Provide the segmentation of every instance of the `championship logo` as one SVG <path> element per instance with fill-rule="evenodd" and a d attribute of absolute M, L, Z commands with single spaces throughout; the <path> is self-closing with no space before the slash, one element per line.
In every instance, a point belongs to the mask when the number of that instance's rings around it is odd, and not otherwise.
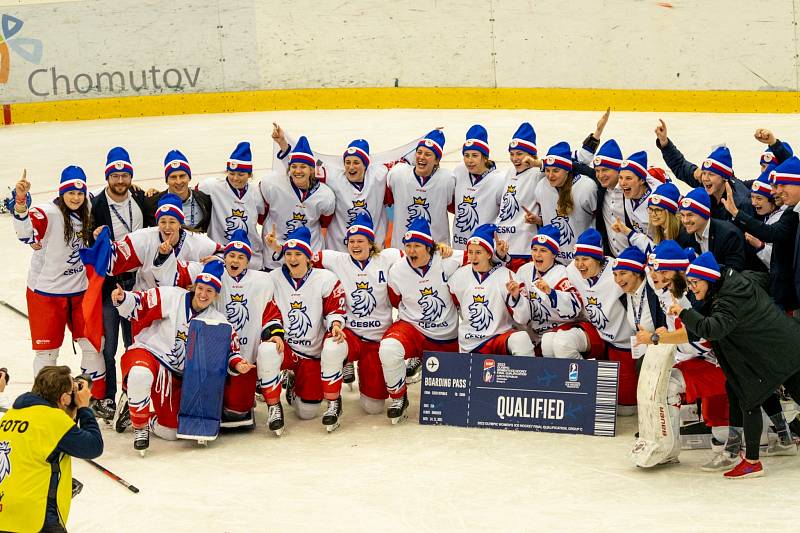
<path fill-rule="evenodd" d="M 290 302 L 290 309 L 288 315 L 288 327 L 287 332 L 291 337 L 298 338 L 304 337 L 311 328 L 311 320 L 306 312 L 307 308 L 300 302 Z"/>
<path fill-rule="evenodd" d="M 569 218 L 564 216 L 557 216 L 552 218 L 550 224 L 551 224 L 559 229 L 560 233 L 559 246 L 565 246 L 574 241 L 574 232 L 569 222 Z"/>
<path fill-rule="evenodd" d="M 458 205 L 455 223 L 457 229 L 462 232 L 470 232 L 477 226 L 479 217 L 478 218 L 477 208 L 478 204 L 474 196 L 464 196 L 462 202 Z"/>
<path fill-rule="evenodd" d="M 568 373 L 568 380 L 571 382 L 578 382 L 579 372 L 577 363 L 570 363 Z"/>
<path fill-rule="evenodd" d="M 299 227 L 307 225 L 307 220 L 304 212 L 293 212 L 291 220 L 286 220 L 286 231 L 283 238 L 287 238 L 289 233 L 299 228 Z"/>
<path fill-rule="evenodd" d="M 482 295 L 472 295 L 473 302 L 468 307 L 469 313 L 469 320 L 471 327 L 477 331 L 481 331 L 487 329 L 493 320 L 493 316 L 490 309 L 488 308 L 489 300 Z"/>
<path fill-rule="evenodd" d="M 492 383 L 495 381 L 496 369 L 496 362 L 492 359 L 485 359 L 483 366 L 483 381 L 486 383 Z"/>
<path fill-rule="evenodd" d="M 438 292 L 429 287 L 427 287 L 420 290 L 421 296 L 417 303 L 421 306 L 423 315 L 422 320 L 426 322 L 434 322 L 440 318 L 444 311 L 445 307 L 445 302 L 438 296 Z"/>
<path fill-rule="evenodd" d="M 9 475 L 11 471 L 10 458 L 9 456 L 12 450 L 9 441 L 0 442 L 0 484 Z"/>
<path fill-rule="evenodd" d="M 412 220 L 419 217 L 423 218 L 430 223 L 431 219 L 429 211 L 429 205 L 425 197 L 414 197 L 412 204 L 408 206 L 407 211 L 409 216 L 408 217 L 406 225 L 406 229 L 408 229 Z"/>
<path fill-rule="evenodd" d="M 598 329 L 605 329 L 609 321 L 603 310 L 601 305 L 595 297 L 589 297 L 587 300 L 586 311 L 591 323 Z"/>
<path fill-rule="evenodd" d="M 501 200 L 500 214 L 499 214 L 501 223 L 502 222 L 510 220 L 519 210 L 519 204 L 516 198 L 516 185 L 509 185 Z"/>
<path fill-rule="evenodd" d="M 357 316 L 362 318 L 368 316 L 373 312 L 377 305 L 376 299 L 373 293 L 373 288 L 369 286 L 369 282 L 356 282 L 356 289 L 351 293 L 352 305 L 352 312 Z"/>
<path fill-rule="evenodd" d="M 246 223 L 248 218 L 245 214 L 244 210 L 232 209 L 230 216 L 226 217 L 225 222 L 226 226 L 225 233 L 225 239 L 229 241 L 231 238 L 234 231 L 239 229 L 247 231 Z"/>
<path fill-rule="evenodd" d="M 167 355 L 168 363 L 175 368 L 182 368 L 185 360 L 186 352 L 186 348 L 188 336 L 186 332 L 182 331 L 178 331 L 176 335 L 172 351 Z"/>
<path fill-rule="evenodd" d="M 233 326 L 237 333 L 240 333 L 245 324 L 249 319 L 248 301 L 243 294 L 231 294 L 230 300 L 225 307 L 228 322 Z"/>

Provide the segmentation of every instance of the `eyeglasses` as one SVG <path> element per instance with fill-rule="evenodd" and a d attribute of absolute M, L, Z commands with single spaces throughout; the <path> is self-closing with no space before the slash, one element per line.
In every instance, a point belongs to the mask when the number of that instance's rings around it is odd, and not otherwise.
<path fill-rule="evenodd" d="M 692 289 L 697 288 L 702 280 L 697 279 L 693 278 L 688 278 L 687 281 L 687 286 Z"/>
<path fill-rule="evenodd" d="M 114 173 L 108 176 L 108 181 L 129 181 L 133 178 L 130 174 L 124 173 L 116 174 L 118 173 Z"/>

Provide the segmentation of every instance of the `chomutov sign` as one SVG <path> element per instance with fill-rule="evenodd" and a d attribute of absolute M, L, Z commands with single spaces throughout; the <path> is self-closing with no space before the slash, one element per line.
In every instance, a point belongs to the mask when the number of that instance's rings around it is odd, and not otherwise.
<path fill-rule="evenodd" d="M 121 93 L 131 91 L 138 92 L 142 91 L 153 92 L 168 89 L 179 91 L 196 87 L 200 72 L 200 67 L 196 67 L 192 70 L 188 68 L 172 68 L 162 69 L 153 65 L 149 69 L 91 73 L 79 73 L 75 75 L 62 74 L 54 67 L 33 70 L 28 77 L 28 87 L 31 93 L 37 96 L 47 96 L 68 95 L 73 93 L 86 94 L 90 92 L 103 93 Z"/>

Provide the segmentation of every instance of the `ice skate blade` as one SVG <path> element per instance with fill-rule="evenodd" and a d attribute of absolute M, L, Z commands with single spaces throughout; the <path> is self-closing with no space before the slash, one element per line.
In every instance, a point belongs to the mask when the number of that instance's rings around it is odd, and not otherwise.
<path fill-rule="evenodd" d="M 340 422 L 335 422 L 337 423 L 331 424 L 326 426 L 327 433 L 332 433 L 337 430 L 340 426 Z"/>
<path fill-rule="evenodd" d="M 284 428 L 279 428 L 281 429 L 274 430 L 270 430 L 271 433 L 276 437 L 281 437 L 284 431 Z"/>
<path fill-rule="evenodd" d="M 138 450 L 138 452 L 140 455 L 140 457 L 144 458 L 146 455 L 147 449 L 142 449 L 144 450 Z"/>
<path fill-rule="evenodd" d="M 402 413 L 404 414 L 399 417 L 393 418 L 390 419 L 392 425 L 396 425 L 407 419 L 408 417 L 406 413 Z"/>

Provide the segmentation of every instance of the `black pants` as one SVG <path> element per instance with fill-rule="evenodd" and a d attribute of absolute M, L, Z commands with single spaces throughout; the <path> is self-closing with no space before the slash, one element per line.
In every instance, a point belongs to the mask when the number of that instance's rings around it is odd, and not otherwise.
<path fill-rule="evenodd" d="M 746 448 L 746 452 L 745 457 L 750 460 L 758 460 L 759 454 L 760 439 L 763 428 L 763 421 L 760 407 L 749 410 L 740 407 L 738 410 L 737 420 L 741 420 L 743 429 Z M 783 384 L 784 388 L 792 398 L 796 401 L 800 398 L 800 371 L 787 379 Z M 774 394 L 762 405 L 766 413 L 770 417 L 781 412 L 782 408 L 776 394 Z M 733 412 L 733 406 L 731 403 L 731 418 L 730 425 L 735 427 Z M 729 400 L 736 397 L 730 394 L 729 388 Z"/>

